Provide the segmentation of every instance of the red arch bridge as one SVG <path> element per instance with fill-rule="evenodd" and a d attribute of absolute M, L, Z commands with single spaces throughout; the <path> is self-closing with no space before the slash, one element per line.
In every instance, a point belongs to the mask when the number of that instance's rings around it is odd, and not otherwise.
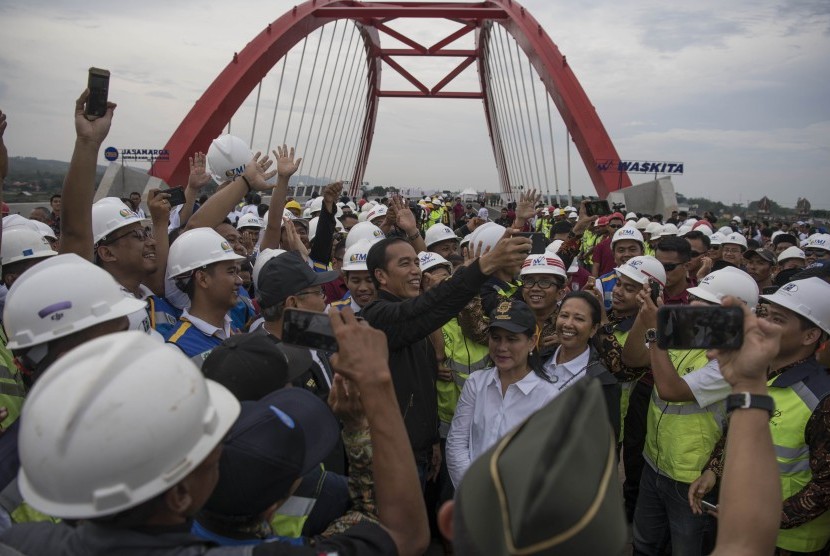
<path fill-rule="evenodd" d="M 346 0 L 311 0 L 298 5 L 271 23 L 238 53 L 205 91 L 166 144 L 169 160 L 155 162 L 150 173 L 172 184 L 187 182 L 188 156 L 197 151 L 205 152 L 211 141 L 226 129 L 242 138 L 240 108 L 253 106 L 249 141 L 261 148 L 267 132 L 268 152 L 276 143 L 294 145 L 307 162 L 301 170 L 308 184 L 320 184 L 340 178 L 350 181 L 350 195 L 357 195 L 368 162 L 381 97 L 411 98 L 476 99 L 482 103 L 502 193 L 512 200 L 514 190 L 533 187 L 546 191 L 550 200 L 552 184 L 559 200 L 559 175 L 566 171 L 557 160 L 552 112 L 566 133 L 568 187 L 570 191 L 570 145 L 572 141 L 599 196 L 632 184 L 626 172 L 602 172 L 603 163 L 620 159 L 595 109 L 565 59 L 543 28 L 525 8 L 511 0 L 491 0 L 479 3 L 361 2 Z M 456 30 L 430 46 L 421 44 L 400 30 L 399 20 L 448 20 Z M 458 61 L 452 71 L 430 88 L 400 62 L 414 57 Z M 410 83 L 409 91 L 384 88 L 380 73 L 384 65 Z M 475 64 L 479 86 L 471 90 L 453 90 L 452 81 Z M 457 48 L 457 44 L 474 38 L 473 47 Z"/>

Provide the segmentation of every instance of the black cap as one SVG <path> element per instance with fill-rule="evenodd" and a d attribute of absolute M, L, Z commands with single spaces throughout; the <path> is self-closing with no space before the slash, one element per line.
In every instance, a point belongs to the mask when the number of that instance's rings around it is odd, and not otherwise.
<path fill-rule="evenodd" d="M 764 261 L 770 264 L 776 264 L 776 258 L 774 253 L 764 248 L 757 248 L 755 249 L 749 249 L 743 253 L 743 259 L 750 259 L 756 256 L 760 258 Z"/>
<path fill-rule="evenodd" d="M 270 307 L 283 302 L 290 296 L 294 295 L 311 286 L 324 284 L 335 280 L 341 275 L 336 271 L 316 272 L 310 268 L 300 255 L 293 252 L 287 252 L 274 257 L 267 262 L 259 273 L 258 281 L 256 285 L 257 297 L 262 307 Z"/>
<path fill-rule="evenodd" d="M 339 435 L 339 425 L 328 406 L 313 394 L 301 388 L 289 388 L 275 392 L 256 402 L 243 402 L 240 415 L 224 440 L 220 464 L 220 475 L 218 483 L 205 507 L 207 511 L 226 516 L 257 516 L 277 501 L 287 497 L 293 483 L 316 467 L 334 448 Z"/>
<path fill-rule="evenodd" d="M 536 319 L 534 314 L 528 305 L 520 301 L 513 300 L 501 301 L 496 309 L 490 313 L 490 327 L 502 328 L 514 333 L 522 333 L 535 330 L 536 324 Z"/>
<path fill-rule="evenodd" d="M 830 262 L 822 261 L 817 261 L 802 269 L 801 271 L 791 278 L 791 281 L 804 279 L 813 277 L 817 277 L 826 280 L 830 279 Z"/>
<path fill-rule="evenodd" d="M 551 235 L 561 234 L 565 233 L 569 233 L 573 227 L 571 223 L 567 221 L 558 221 L 553 224 L 551 228 Z"/>
<path fill-rule="evenodd" d="M 795 236 L 789 233 L 782 233 L 775 236 L 772 241 L 775 246 L 777 246 L 782 242 L 791 244 L 795 246 L 799 246 L 800 242 Z"/>
<path fill-rule="evenodd" d="M 304 369 L 290 367 L 288 358 L 273 339 L 262 329 L 251 333 L 233 335 L 211 351 L 203 363 L 202 370 L 205 377 L 222 384 L 241 401 L 255 401 L 283 387 L 303 373 Z"/>
<path fill-rule="evenodd" d="M 609 422 L 603 391 L 599 381 L 591 379 L 578 381 L 508 434 L 473 462 L 466 473 L 456 494 L 454 531 L 457 543 L 468 553 L 498 556 L 512 554 L 556 555 L 571 554 L 622 554 L 628 536 L 624 510 L 617 472 L 616 443 Z"/>

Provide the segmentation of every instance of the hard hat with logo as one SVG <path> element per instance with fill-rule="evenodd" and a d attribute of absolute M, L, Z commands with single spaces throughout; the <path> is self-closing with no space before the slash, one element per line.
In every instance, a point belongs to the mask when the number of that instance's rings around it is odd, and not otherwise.
<path fill-rule="evenodd" d="M 717 246 L 722 245 L 723 241 L 726 237 L 726 236 L 719 232 L 714 232 L 710 237 L 709 235 L 710 241 L 710 246 Z"/>
<path fill-rule="evenodd" d="M 323 203 L 323 196 L 319 195 L 313 199 L 308 207 L 312 216 L 317 213 L 322 211 Z"/>
<path fill-rule="evenodd" d="M 273 249 L 269 248 L 260 252 L 253 267 L 252 274 L 252 280 L 255 287 L 258 287 L 258 278 L 262 269 L 269 260 L 287 251 L 280 249 Z"/>
<path fill-rule="evenodd" d="M 827 251 L 830 251 L 830 234 L 814 234 L 808 241 L 806 245 L 805 244 L 805 249 L 819 249 Z"/>
<path fill-rule="evenodd" d="M 664 287 L 666 283 L 666 276 L 664 267 L 654 256 L 637 256 L 630 259 L 625 263 L 615 269 L 618 274 L 625 276 L 640 284 L 645 284 L 650 280 L 654 280 Z"/>
<path fill-rule="evenodd" d="M 474 252 L 479 252 L 483 255 L 488 248 L 492 250 L 505 234 L 506 228 L 492 222 L 487 222 L 474 230 L 470 235 L 470 239 L 469 248 Z"/>
<path fill-rule="evenodd" d="M 167 278 L 181 277 L 193 271 L 214 263 L 225 261 L 237 261 L 245 258 L 235 253 L 224 237 L 211 228 L 201 227 L 184 232 L 170 245 L 167 266 Z"/>
<path fill-rule="evenodd" d="M 362 239 L 367 239 L 373 243 L 385 238 L 385 236 L 381 230 L 381 229 L 370 222 L 366 221 L 354 225 L 351 229 L 346 237 L 345 245 L 347 249 Z"/>
<path fill-rule="evenodd" d="M 232 180 L 243 173 L 245 167 L 253 158 L 253 154 L 247 144 L 241 139 L 233 135 L 223 134 L 212 141 L 206 157 L 207 170 L 217 184 L 221 184 L 227 181 Z"/>
<path fill-rule="evenodd" d="M 366 218 L 367 221 L 372 222 L 378 218 L 385 217 L 388 212 L 388 207 L 383 204 L 378 204 L 369 211 Z"/>
<path fill-rule="evenodd" d="M 435 224 L 428 229 L 425 234 L 425 243 L 428 248 L 443 241 L 450 240 L 460 241 L 460 239 L 450 227 L 443 224 Z"/>
<path fill-rule="evenodd" d="M 48 515 L 68 519 L 86 519 L 114 515 L 150 500 L 174 486 L 194 471 L 221 442 L 240 412 L 240 404 L 226 388 L 203 377 L 199 369 L 181 352 L 133 330 L 109 335 L 90 341 L 69 352 L 56 361 L 34 386 L 24 406 L 19 436 L 20 471 L 18 477 L 21 494 L 32 507 Z"/>
<path fill-rule="evenodd" d="M 616 242 L 623 240 L 632 240 L 637 242 L 641 245 L 643 244 L 644 240 L 642 233 L 633 226 L 623 226 L 614 233 L 611 243 L 612 249 Z"/>
<path fill-rule="evenodd" d="M 237 222 L 236 226 L 237 230 L 244 228 L 257 228 L 262 229 L 266 227 L 266 223 L 263 219 L 256 215 L 251 213 L 246 213 L 241 216 Z"/>
<path fill-rule="evenodd" d="M 425 272 L 437 267 L 444 266 L 452 274 L 452 264 L 439 254 L 431 252 L 418 252 L 420 271 Z"/>
<path fill-rule="evenodd" d="M 369 271 L 366 262 L 369 250 L 374 242 L 368 239 L 361 239 L 345 250 L 342 268 L 343 271 Z"/>
<path fill-rule="evenodd" d="M 724 267 L 705 276 L 697 286 L 687 289 L 689 294 L 708 302 L 720 304 L 724 296 L 733 296 L 744 302 L 753 309 L 757 306 L 759 295 L 759 290 L 756 282 L 749 274 L 735 267 Z"/>
<path fill-rule="evenodd" d="M 738 245 L 745 250 L 748 246 L 746 238 L 742 234 L 734 232 L 725 237 L 722 241 L 722 245 L 729 244 L 733 244 Z"/>
<path fill-rule="evenodd" d="M 4 231 L 0 245 L 0 264 L 6 265 L 25 260 L 41 259 L 57 255 L 58 253 L 52 250 L 48 240 L 38 231 L 33 230 L 27 227 L 18 226 Z"/>
<path fill-rule="evenodd" d="M 14 350 L 40 345 L 101 323 L 145 309 L 146 302 L 125 295 L 110 273 L 74 254 L 64 254 L 50 257 L 25 272 L 10 288 L 3 313 L 3 319 L 9 339 L 7 346 Z"/>
<path fill-rule="evenodd" d="M 777 258 L 777 263 L 779 264 L 786 260 L 791 259 L 799 259 L 806 262 L 806 256 L 803 250 L 795 246 L 791 246 L 780 253 Z"/>
<path fill-rule="evenodd" d="M 564 263 L 558 255 L 547 252 L 543 254 L 534 254 L 527 256 L 522 265 L 520 272 L 520 276 L 535 274 L 546 274 L 555 275 L 567 280 L 567 275 Z"/>
<path fill-rule="evenodd" d="M 826 333 L 830 334 L 830 284 L 818 277 L 812 277 L 790 282 L 781 287 L 773 294 L 760 296 L 768 301 L 790 310 L 812 322 Z"/>
<path fill-rule="evenodd" d="M 111 239 L 113 232 L 132 224 L 141 222 L 140 218 L 118 198 L 105 198 L 98 201 L 92 205 L 92 220 L 93 242 L 97 244 L 102 241 Z"/>

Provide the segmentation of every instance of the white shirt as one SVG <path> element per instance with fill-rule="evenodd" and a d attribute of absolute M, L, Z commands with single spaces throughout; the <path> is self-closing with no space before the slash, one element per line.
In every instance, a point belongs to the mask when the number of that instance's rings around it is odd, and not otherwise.
<path fill-rule="evenodd" d="M 585 376 L 590 356 L 590 348 L 586 348 L 584 352 L 572 360 L 562 364 L 556 363 L 560 355 L 561 346 L 556 349 L 553 356 L 543 365 L 544 369 L 551 378 L 553 385 L 557 390 L 556 395 L 560 394 L 563 391 Z"/>
<path fill-rule="evenodd" d="M 222 340 L 228 339 L 231 334 L 231 321 L 230 316 L 226 313 L 224 317 L 224 324 L 222 328 L 216 327 L 197 317 L 196 317 L 189 313 L 188 308 L 185 308 L 182 313 L 182 317 L 189 321 L 193 326 L 207 336 L 214 336 Z"/>
<path fill-rule="evenodd" d="M 709 363 L 698 369 L 681 377 L 690 388 L 698 405 L 703 408 L 726 399 L 731 392 L 731 387 L 721 374 L 717 360 L 713 359 Z"/>
<path fill-rule="evenodd" d="M 554 398 L 559 392 L 555 385 L 547 382 L 531 371 L 521 380 L 508 386 L 503 396 L 498 370 L 494 367 L 470 374 L 464 386 L 449 431 L 446 447 L 447 466 L 453 483 L 457 488 L 470 464 L 510 431 Z"/>
<path fill-rule="evenodd" d="M 485 221 L 489 220 L 489 210 L 485 207 L 481 207 L 478 211 L 478 217 L 485 220 Z"/>

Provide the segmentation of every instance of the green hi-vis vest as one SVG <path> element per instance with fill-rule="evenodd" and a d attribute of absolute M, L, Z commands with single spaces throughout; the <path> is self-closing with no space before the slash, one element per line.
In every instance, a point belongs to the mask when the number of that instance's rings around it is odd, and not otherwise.
<path fill-rule="evenodd" d="M 547 238 L 550 238 L 550 234 L 552 227 L 552 222 L 547 218 L 541 218 L 536 220 L 535 225 L 535 231 L 543 233 Z"/>
<path fill-rule="evenodd" d="M 646 242 L 644 246 L 644 255 L 650 256 L 654 256 L 656 255 L 656 251 L 655 249 L 650 243 Z"/>
<path fill-rule="evenodd" d="M 647 432 L 644 453 L 645 459 L 657 473 L 668 476 L 676 481 L 689 484 L 699 477 L 707 462 L 715 445 L 721 436 L 725 417 L 725 401 L 702 408 L 695 402 L 668 403 L 658 397 L 656 386 L 652 392 L 647 418 Z M 669 350 L 669 356 L 680 377 L 701 368 L 708 363 L 705 350 Z"/>
<path fill-rule="evenodd" d="M 46 521 L 54 523 L 60 522 L 60 519 L 48 516 L 36 510 L 27 504 L 20 493 L 18 486 L 18 481 L 15 477 L 0 494 L 0 507 L 9 515 L 12 524 L 26 523 L 31 522 L 42 522 Z"/>
<path fill-rule="evenodd" d="M 425 231 L 434 225 L 443 221 L 446 210 L 442 207 L 438 206 L 431 211 L 429 215 L 425 222 Z"/>
<path fill-rule="evenodd" d="M 319 467 L 322 471 L 314 493 L 315 497 L 295 496 L 289 497 L 277 510 L 271 518 L 270 523 L 272 529 L 277 535 L 286 537 L 297 538 L 303 536 L 303 529 L 315 505 L 324 483 L 325 475 L 325 470 L 322 462 Z"/>
<path fill-rule="evenodd" d="M 783 500 L 789 498 L 801 491 L 812 478 L 809 462 L 810 453 L 804 436 L 807 422 L 821 401 L 830 394 L 830 375 L 816 360 L 812 359 L 785 372 L 769 381 L 769 392 L 775 403 L 775 410 L 769 422 L 781 479 Z M 779 530 L 777 547 L 794 552 L 812 552 L 821 550 L 830 540 L 830 509 L 817 518 L 797 527 Z"/>
<path fill-rule="evenodd" d="M 583 256 L 583 262 L 590 267 L 593 263 L 593 254 L 588 255 L 588 251 L 592 249 L 597 243 L 598 235 L 587 229 L 583 234 L 581 241 L 580 250 Z"/>
<path fill-rule="evenodd" d="M 634 381 L 621 382 L 621 392 L 620 407 L 621 417 L 620 421 L 621 425 L 620 430 L 619 442 L 622 443 L 624 436 L 624 427 L 625 419 L 629 405 L 630 396 L 633 389 L 637 382 L 637 380 L 632 380 Z M 632 318 L 626 330 L 616 329 L 613 332 L 614 337 L 621 346 L 624 346 L 628 338 L 630 331 L 630 326 L 634 323 Z"/>
<path fill-rule="evenodd" d="M 489 350 L 488 346 L 481 345 L 464 336 L 458 320 L 454 318 L 442 327 L 445 354 L 446 358 L 444 365 L 452 371 L 453 378 L 451 382 L 440 380 L 436 381 L 438 413 L 442 425 L 446 424 L 448 430 L 448 425 L 452 420 L 460 394 L 467 379 L 472 372 L 490 367 Z"/>
<path fill-rule="evenodd" d="M 7 428 L 16 421 L 20 414 L 26 392 L 20 373 L 14 361 L 14 357 L 10 351 L 6 346 L 8 341 L 4 330 L 0 326 L 0 407 L 5 407 L 8 412 L 7 418 L 0 423 L 3 429 Z"/>

